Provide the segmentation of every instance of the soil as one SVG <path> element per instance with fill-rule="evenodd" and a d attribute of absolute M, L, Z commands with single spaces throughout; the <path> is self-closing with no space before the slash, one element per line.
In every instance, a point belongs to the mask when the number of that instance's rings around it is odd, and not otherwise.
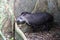
<path fill-rule="evenodd" d="M 54 25 L 53 29 L 52 27 L 51 30 L 49 32 L 45 31 L 41 32 L 42 31 L 34 33 L 32 32 L 28 32 L 30 33 L 26 32 L 25 34 L 28 40 L 60 40 L 60 26 L 58 25 Z"/>

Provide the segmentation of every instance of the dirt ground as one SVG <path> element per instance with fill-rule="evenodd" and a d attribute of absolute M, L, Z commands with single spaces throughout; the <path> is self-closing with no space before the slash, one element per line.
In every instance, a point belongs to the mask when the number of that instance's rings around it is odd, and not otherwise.
<path fill-rule="evenodd" d="M 60 40 L 60 26 L 58 25 L 54 25 L 54 28 L 53 28 L 48 32 L 45 31 L 43 32 L 31 33 L 25 33 L 26 36 L 28 40 Z"/>

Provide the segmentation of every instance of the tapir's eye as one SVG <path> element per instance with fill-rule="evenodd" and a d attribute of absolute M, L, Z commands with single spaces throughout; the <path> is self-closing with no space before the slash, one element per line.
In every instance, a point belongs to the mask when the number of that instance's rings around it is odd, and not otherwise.
<path fill-rule="evenodd" d="M 22 19 L 21 16 L 20 19 Z"/>

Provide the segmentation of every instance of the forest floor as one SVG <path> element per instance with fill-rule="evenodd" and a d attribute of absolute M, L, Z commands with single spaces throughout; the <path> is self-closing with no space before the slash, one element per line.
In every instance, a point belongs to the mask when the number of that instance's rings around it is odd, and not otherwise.
<path fill-rule="evenodd" d="M 60 26 L 58 25 L 54 25 L 54 28 L 53 28 L 48 32 L 45 31 L 43 32 L 31 33 L 25 33 L 26 36 L 28 40 L 60 40 Z"/>

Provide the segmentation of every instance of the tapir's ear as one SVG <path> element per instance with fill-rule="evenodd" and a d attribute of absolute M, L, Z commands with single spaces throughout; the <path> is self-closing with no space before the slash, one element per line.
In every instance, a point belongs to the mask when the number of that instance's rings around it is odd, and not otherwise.
<path fill-rule="evenodd" d="M 22 12 L 21 15 L 31 14 L 32 13 L 26 12 Z"/>

